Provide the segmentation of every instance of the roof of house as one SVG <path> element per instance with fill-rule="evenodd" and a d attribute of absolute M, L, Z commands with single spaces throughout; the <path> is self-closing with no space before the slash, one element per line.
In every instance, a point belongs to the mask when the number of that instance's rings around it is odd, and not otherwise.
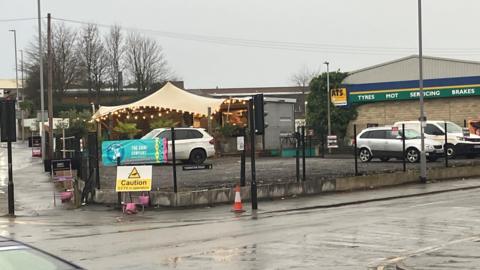
<path fill-rule="evenodd" d="M 16 89 L 16 80 L 14 79 L 0 79 L 0 89 Z M 18 87 L 21 88 L 22 88 L 22 80 L 19 79 L 18 82 Z"/>
<path fill-rule="evenodd" d="M 309 89 L 308 87 L 294 86 L 286 86 L 284 87 L 257 87 L 235 88 L 221 88 L 199 89 L 187 89 L 187 91 L 200 95 L 209 96 L 246 96 L 254 94 L 275 95 L 291 95 L 302 94 L 303 92 L 308 93 Z"/>
<path fill-rule="evenodd" d="M 356 70 L 347 73 L 350 75 L 361 72 L 381 67 L 393 64 L 407 60 L 411 59 L 415 59 L 419 58 L 419 55 L 412 55 L 408 56 L 393 60 L 374 65 Z M 449 58 L 440 57 L 428 56 L 423 55 L 422 58 L 424 59 L 433 60 L 446 61 L 459 63 L 470 64 L 475 64 L 480 65 L 480 62 L 468 60 L 464 60 Z"/>

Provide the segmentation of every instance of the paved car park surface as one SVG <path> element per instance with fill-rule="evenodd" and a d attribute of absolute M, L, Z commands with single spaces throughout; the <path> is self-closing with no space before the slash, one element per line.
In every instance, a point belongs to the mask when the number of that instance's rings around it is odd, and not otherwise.
<path fill-rule="evenodd" d="M 214 166 L 211 170 L 183 171 L 181 164 L 177 166 L 177 181 L 179 190 L 196 189 L 203 189 L 225 187 L 232 187 L 240 182 L 240 157 L 231 157 L 209 158 L 206 163 L 210 163 Z M 279 182 L 277 183 L 296 182 L 296 165 L 295 158 L 263 157 L 256 158 L 256 178 L 258 184 Z M 319 158 L 315 157 L 306 159 L 306 179 L 328 179 L 345 176 L 354 176 L 354 159 L 345 155 L 337 157 L 334 155 L 327 158 Z M 382 162 L 374 158 L 371 162 L 365 163 L 358 162 L 359 174 L 383 173 L 395 171 L 401 171 L 403 168 L 403 162 L 396 160 L 391 160 L 387 162 Z M 173 175 L 171 166 L 155 166 L 153 173 L 153 187 L 163 189 L 172 189 L 173 185 Z M 101 171 L 101 176 L 102 180 L 101 185 L 102 189 L 114 188 L 115 167 L 104 167 Z M 457 159 L 448 161 L 450 166 L 457 166 L 471 164 L 480 164 L 480 159 Z M 445 166 L 444 160 L 440 159 L 435 162 L 427 162 L 427 168 L 437 168 Z M 251 178 L 250 167 L 250 161 L 247 156 L 246 169 L 246 177 L 247 185 Z M 407 170 L 419 169 L 419 163 L 407 164 Z"/>

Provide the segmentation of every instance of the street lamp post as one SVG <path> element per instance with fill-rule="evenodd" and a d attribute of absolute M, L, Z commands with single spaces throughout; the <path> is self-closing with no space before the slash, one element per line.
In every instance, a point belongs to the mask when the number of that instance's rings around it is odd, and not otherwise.
<path fill-rule="evenodd" d="M 41 19 L 41 11 L 40 0 L 37 1 L 38 15 L 38 34 L 39 54 L 40 76 L 40 86 L 41 114 L 40 112 L 41 128 L 38 129 L 43 133 L 41 135 L 40 133 L 41 139 L 41 148 L 42 160 L 45 160 L 45 138 L 44 134 L 45 134 L 43 129 L 45 121 L 44 110 L 45 105 L 44 104 L 44 93 L 43 60 L 43 51 L 42 42 Z"/>
<path fill-rule="evenodd" d="M 15 57 L 15 64 L 16 82 L 16 98 L 18 109 L 19 107 L 19 94 L 18 77 L 18 68 L 17 53 L 17 49 L 16 34 L 16 30 L 10 30 L 8 31 L 13 32 L 14 37 L 14 41 Z M 16 122 L 18 122 L 17 120 Z M 16 117 L 15 118 L 16 120 Z"/>
<path fill-rule="evenodd" d="M 421 0 L 418 0 L 418 23 L 419 45 L 419 92 L 420 114 L 420 122 L 421 142 L 420 165 L 420 181 L 425 183 L 427 178 L 426 165 L 425 142 L 424 130 L 426 123 L 426 119 L 424 111 L 424 102 L 423 79 L 423 65 L 422 30 L 422 13 Z"/>
<path fill-rule="evenodd" d="M 331 119 L 330 106 L 331 102 L 330 98 L 330 91 L 329 72 L 329 62 L 325 61 L 324 64 L 326 65 L 327 69 L 327 136 L 331 135 Z M 331 153 L 331 148 L 328 148 L 328 152 Z"/>

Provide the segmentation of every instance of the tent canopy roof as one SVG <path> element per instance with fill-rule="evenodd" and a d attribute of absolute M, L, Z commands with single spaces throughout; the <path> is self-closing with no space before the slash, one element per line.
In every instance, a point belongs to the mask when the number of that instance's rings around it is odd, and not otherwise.
<path fill-rule="evenodd" d="M 156 107 L 192 113 L 206 115 L 208 114 L 208 108 L 210 107 L 212 111 L 218 110 L 225 99 L 210 98 L 196 95 L 183 90 L 168 82 L 165 86 L 148 96 L 142 99 L 129 104 L 114 106 L 101 106 L 93 116 L 93 118 L 98 118 L 116 111 L 128 108 L 136 108 L 141 106 L 145 107 L 149 106 L 152 107 Z"/>

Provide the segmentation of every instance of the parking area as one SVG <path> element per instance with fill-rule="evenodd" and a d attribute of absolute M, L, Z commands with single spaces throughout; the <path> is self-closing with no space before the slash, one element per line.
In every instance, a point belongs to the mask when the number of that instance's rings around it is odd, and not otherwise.
<path fill-rule="evenodd" d="M 177 180 L 178 190 L 196 190 L 226 187 L 233 187 L 240 182 L 240 157 L 225 157 L 209 159 L 206 162 L 212 164 L 213 168 L 209 170 L 187 171 L 182 170 L 182 164 L 177 165 Z M 296 163 L 295 158 L 265 157 L 258 157 L 256 160 L 256 177 L 258 185 L 269 183 L 283 183 L 296 181 Z M 319 158 L 315 157 L 306 159 L 306 179 L 330 179 L 338 177 L 354 175 L 354 159 L 347 156 L 334 156 L 336 155 L 325 158 Z M 377 159 L 374 159 L 370 162 L 366 163 L 358 162 L 358 168 L 359 174 L 364 174 L 385 173 L 403 170 L 403 161 L 393 160 L 384 163 Z M 173 171 L 171 166 L 154 166 L 153 175 L 153 189 L 169 190 L 173 190 Z M 100 171 L 101 185 L 102 189 L 114 189 L 116 167 L 102 167 Z M 480 159 L 455 159 L 449 161 L 449 166 L 480 165 Z M 444 159 L 440 159 L 435 162 L 427 162 L 427 168 L 436 168 L 445 167 Z M 251 178 L 250 167 L 250 160 L 247 156 L 246 167 L 246 181 L 248 186 Z M 407 164 L 407 170 L 412 170 L 420 168 L 418 163 L 412 164 Z"/>

